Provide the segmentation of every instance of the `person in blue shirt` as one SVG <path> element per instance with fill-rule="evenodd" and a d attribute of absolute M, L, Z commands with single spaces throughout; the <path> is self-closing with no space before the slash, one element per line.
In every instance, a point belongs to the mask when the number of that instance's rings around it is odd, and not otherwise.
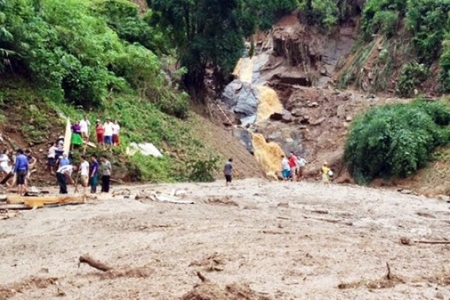
<path fill-rule="evenodd" d="M 20 148 L 17 152 L 16 160 L 15 161 L 14 172 L 16 175 L 16 182 L 18 186 L 18 192 L 21 197 L 25 194 L 25 182 L 29 169 L 29 165 L 28 158 L 24 155 L 24 151 Z"/>
<path fill-rule="evenodd" d="M 63 167 L 63 166 L 71 164 L 70 163 L 70 161 L 66 153 L 62 153 L 64 154 L 60 157 L 59 158 L 59 167 Z"/>
<path fill-rule="evenodd" d="M 99 164 L 97 158 L 97 157 L 95 154 L 91 156 L 90 174 L 91 192 L 92 193 L 96 193 L 96 191 L 98 183 L 99 169 Z"/>

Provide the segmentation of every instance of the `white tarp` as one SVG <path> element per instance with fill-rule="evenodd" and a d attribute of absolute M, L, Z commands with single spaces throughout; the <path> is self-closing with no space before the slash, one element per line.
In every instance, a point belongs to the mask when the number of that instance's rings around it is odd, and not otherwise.
<path fill-rule="evenodd" d="M 151 143 L 142 143 L 138 144 L 134 142 L 133 142 L 131 143 L 130 143 L 126 150 L 126 154 L 130 156 L 134 155 L 138 152 L 142 153 L 141 154 L 146 156 L 151 155 L 155 157 L 161 157 L 163 156 L 161 152 Z"/>

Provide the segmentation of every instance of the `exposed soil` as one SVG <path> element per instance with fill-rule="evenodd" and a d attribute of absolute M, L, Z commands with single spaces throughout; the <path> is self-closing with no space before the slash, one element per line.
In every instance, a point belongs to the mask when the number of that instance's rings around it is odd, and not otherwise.
<path fill-rule="evenodd" d="M 207 184 L 175 184 L 130 186 L 131 198 L 102 196 L 83 205 L 57 207 L 21 212 L 15 217 L 0 221 L 1 256 L 0 267 L 0 299 L 53 299 L 59 297 L 66 299 L 381 299 L 449 299 L 450 274 L 446 267 L 450 261 L 448 254 L 450 250 L 449 239 L 450 214 L 448 202 L 386 190 L 340 185 L 324 185 L 317 183 L 268 182 L 262 179 L 249 179 L 235 182 L 232 187 L 225 187 L 223 181 Z M 186 189 L 185 200 L 194 200 L 195 204 L 189 205 L 134 201 L 134 195 L 145 189 L 159 190 L 164 193 L 176 189 Z M 113 269 L 104 273 L 85 264 L 78 267 L 79 256 L 87 254 Z M 113 187 L 117 195 L 126 187 Z M 423 241 L 435 241 L 443 244 L 422 244 Z"/>

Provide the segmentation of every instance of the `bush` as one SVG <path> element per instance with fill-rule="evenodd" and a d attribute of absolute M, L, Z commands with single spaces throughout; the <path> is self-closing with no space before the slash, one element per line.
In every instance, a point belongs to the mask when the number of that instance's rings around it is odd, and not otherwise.
<path fill-rule="evenodd" d="M 413 95 L 414 89 L 420 85 L 420 83 L 427 79 L 429 73 L 427 67 L 423 64 L 418 64 L 417 62 L 413 62 L 403 66 L 399 80 L 397 88 L 397 93 L 404 97 L 409 97 Z"/>
<path fill-rule="evenodd" d="M 443 103 L 428 103 L 418 100 L 411 104 L 402 104 L 390 105 L 374 108 L 356 120 L 352 126 L 345 147 L 345 160 L 350 172 L 359 183 L 363 183 L 378 177 L 404 177 L 412 174 L 426 163 L 435 148 L 448 144 L 450 137 L 447 127 L 450 123 L 450 108 Z"/>
<path fill-rule="evenodd" d="M 218 157 L 211 157 L 207 160 L 191 160 L 186 163 L 186 168 L 188 172 L 188 180 L 196 182 L 211 182 L 215 181 L 214 174 L 218 168 L 217 164 L 219 159 Z"/>
<path fill-rule="evenodd" d="M 301 9 L 305 11 L 308 22 L 312 25 L 317 25 L 328 31 L 329 31 L 337 24 L 339 17 L 339 9 L 334 0 L 305 0 L 300 4 Z"/>

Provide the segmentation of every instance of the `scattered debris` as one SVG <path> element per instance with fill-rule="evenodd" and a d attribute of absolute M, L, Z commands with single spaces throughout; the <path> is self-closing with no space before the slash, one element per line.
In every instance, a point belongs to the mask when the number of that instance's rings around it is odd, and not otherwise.
<path fill-rule="evenodd" d="M 226 205 L 235 206 L 239 206 L 239 204 L 233 200 L 231 196 L 211 196 L 213 197 L 208 197 L 205 201 L 205 203 L 209 204 Z"/>
<path fill-rule="evenodd" d="M 94 268 L 95 268 L 104 272 L 112 270 L 112 268 L 99 261 L 96 260 L 89 256 L 89 254 L 86 254 L 79 257 L 79 262 L 78 266 L 79 268 L 82 263 L 85 263 Z"/>
<path fill-rule="evenodd" d="M 341 289 L 358 288 L 364 286 L 369 289 L 379 289 L 392 288 L 396 286 L 397 284 L 401 284 L 405 283 L 404 279 L 398 276 L 391 273 L 391 269 L 389 263 L 386 263 L 387 271 L 385 276 L 380 279 L 376 280 L 361 280 L 356 282 L 350 283 L 342 283 L 338 285 L 338 288 Z"/>
<path fill-rule="evenodd" d="M 126 149 L 126 153 L 128 156 L 132 156 L 139 152 L 143 155 L 146 156 L 151 155 L 155 157 L 161 157 L 163 156 L 161 152 L 151 143 L 142 143 L 138 144 L 134 142 L 132 142 Z"/>
<path fill-rule="evenodd" d="M 203 259 L 194 261 L 189 264 L 190 268 L 192 266 L 203 267 L 204 270 L 208 272 L 219 271 L 219 272 L 224 270 L 223 265 L 225 264 L 224 262 L 225 260 L 223 256 L 216 252 L 204 258 Z"/>

